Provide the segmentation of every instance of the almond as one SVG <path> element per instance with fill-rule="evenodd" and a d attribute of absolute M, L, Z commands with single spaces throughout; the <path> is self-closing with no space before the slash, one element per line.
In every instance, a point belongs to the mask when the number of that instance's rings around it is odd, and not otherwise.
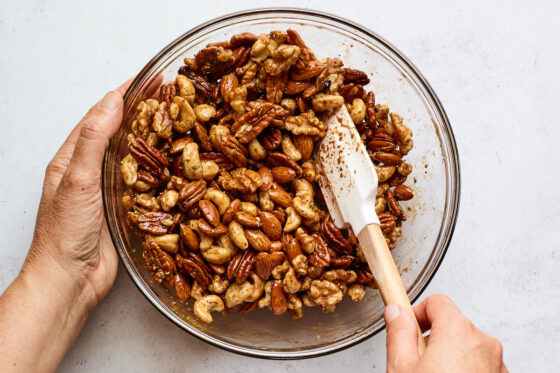
<path fill-rule="evenodd" d="M 286 312 L 288 308 L 287 298 L 282 287 L 282 281 L 277 280 L 272 284 L 271 295 L 271 306 L 272 310 L 275 315 L 280 315 Z"/>
<path fill-rule="evenodd" d="M 237 211 L 235 214 L 235 220 L 241 224 L 242 225 L 249 228 L 259 228 L 261 224 L 260 223 L 260 219 L 254 216 L 247 212 L 243 211 Z"/>
<path fill-rule="evenodd" d="M 265 252 L 261 252 L 255 257 L 255 261 L 254 268 L 255 272 L 259 277 L 265 281 L 270 277 L 273 267 L 271 258 L 269 254 Z"/>
<path fill-rule="evenodd" d="M 207 200 L 200 200 L 199 203 L 199 207 L 201 211 L 203 216 L 207 219 L 209 223 L 216 227 L 220 224 L 220 216 L 218 211 L 215 205 L 211 202 Z"/>
<path fill-rule="evenodd" d="M 410 187 L 403 185 L 400 185 L 396 186 L 393 193 L 396 199 L 404 201 L 412 199 L 414 196 L 414 192 Z"/>
<path fill-rule="evenodd" d="M 184 244 L 189 250 L 194 251 L 198 251 L 199 249 L 199 241 L 198 237 L 194 231 L 191 228 L 184 224 L 180 224 L 180 235 Z"/>
<path fill-rule="evenodd" d="M 198 220 L 198 228 L 199 228 L 201 232 L 213 237 L 220 236 L 227 233 L 229 229 L 225 226 L 226 225 L 220 224 L 216 227 L 212 226 L 206 219 L 202 218 Z"/>
<path fill-rule="evenodd" d="M 269 191 L 269 196 L 270 198 L 273 202 L 281 207 L 286 208 L 292 205 L 292 198 L 289 193 L 288 193 L 276 183 L 273 183 Z"/>
<path fill-rule="evenodd" d="M 275 241 L 280 240 L 282 233 L 282 226 L 280 222 L 272 212 L 266 212 L 262 211 L 259 215 L 264 233 L 267 235 L 270 240 Z"/>
<path fill-rule="evenodd" d="M 247 229 L 244 231 L 247 239 L 251 247 L 258 251 L 269 251 L 270 249 L 271 243 L 267 236 L 263 232 L 259 230 L 253 229 Z"/>
<path fill-rule="evenodd" d="M 229 205 L 226 209 L 223 215 L 222 219 L 222 223 L 225 225 L 229 224 L 234 218 L 235 217 L 235 213 L 241 209 L 242 204 L 241 200 L 237 199 L 234 199 Z"/>
<path fill-rule="evenodd" d="M 312 136 L 304 135 L 298 135 L 293 137 L 292 141 L 295 146 L 302 155 L 301 162 L 305 162 L 310 159 L 311 155 L 312 155 L 314 146 L 314 142 Z"/>
<path fill-rule="evenodd" d="M 401 157 L 397 155 L 392 153 L 380 152 L 376 152 L 370 157 L 374 160 L 390 166 L 398 165 L 402 163 L 402 161 Z"/>
<path fill-rule="evenodd" d="M 293 169 L 288 167 L 280 166 L 278 167 L 274 167 L 271 171 L 273 178 L 276 183 L 283 184 L 288 183 L 292 181 L 296 178 L 296 171 Z"/>

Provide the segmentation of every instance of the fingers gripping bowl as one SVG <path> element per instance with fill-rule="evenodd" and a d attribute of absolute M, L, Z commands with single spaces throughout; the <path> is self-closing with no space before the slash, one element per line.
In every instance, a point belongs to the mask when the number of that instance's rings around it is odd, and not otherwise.
<path fill-rule="evenodd" d="M 403 208 L 410 212 L 402 226 L 405 233 L 393 253 L 410 296 L 414 300 L 426 286 L 440 263 L 451 238 L 457 213 L 459 192 L 459 166 L 453 135 L 442 107 L 427 83 L 408 61 L 384 41 L 369 31 L 345 21 L 300 10 L 257 10 L 223 17 L 209 22 L 187 33 L 168 46 L 147 65 L 134 81 L 126 95 L 123 125 L 112 140 L 105 160 L 103 187 L 107 219 L 113 240 L 125 267 L 140 290 L 160 311 L 179 326 L 205 341 L 238 353 L 271 358 L 298 358 L 320 355 L 352 345 L 378 332 L 383 326 L 382 316 L 383 304 L 376 291 L 368 291 L 362 302 L 355 304 L 345 297 L 332 313 L 322 313 L 319 308 L 305 308 L 305 317 L 290 321 L 286 316 L 276 317 L 270 312 L 256 311 L 246 315 L 233 312 L 223 316 L 218 313 L 210 314 L 214 322 L 208 325 L 195 316 L 192 300 L 186 304 L 181 302 L 174 289 L 155 281 L 145 265 L 141 240 L 125 223 L 126 209 L 121 198 L 126 189 L 119 172 L 120 162 L 129 152 L 127 136 L 130 132 L 130 125 L 137 116 L 136 107 L 142 101 L 154 96 L 162 84 L 174 81 L 185 57 L 191 57 L 209 43 L 230 39 L 235 34 L 250 32 L 257 35 L 275 30 L 296 29 L 307 45 L 319 57 L 338 57 L 348 66 L 366 72 L 371 82 L 364 88 L 375 92 L 376 102 L 388 105 L 392 112 L 400 113 L 414 134 L 415 148 L 406 158 L 414 168 L 408 180 L 416 195 L 414 199 L 402 203 Z M 199 315 L 207 316 L 203 311 L 222 308 L 215 299 L 209 299 Z M 240 215 L 236 220 L 251 224 L 251 214 Z M 287 176 L 279 171 L 278 177 Z"/>

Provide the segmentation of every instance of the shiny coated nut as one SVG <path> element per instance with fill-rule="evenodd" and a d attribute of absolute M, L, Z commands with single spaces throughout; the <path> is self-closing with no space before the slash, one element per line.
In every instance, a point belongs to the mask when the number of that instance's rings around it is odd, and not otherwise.
<path fill-rule="evenodd" d="M 251 247 L 258 251 L 269 251 L 270 249 L 271 243 L 269 239 L 262 231 L 254 229 L 245 229 L 245 235 Z"/>
<path fill-rule="evenodd" d="M 271 172 L 274 180 L 276 183 L 283 184 L 288 183 L 292 181 L 296 178 L 296 171 L 293 169 L 288 167 L 284 167 L 280 166 L 281 167 L 276 167 L 272 168 Z"/>
<path fill-rule="evenodd" d="M 394 192 L 393 192 L 396 199 L 399 200 L 406 201 L 412 199 L 414 196 L 414 192 L 410 187 L 403 185 L 399 185 L 395 187 Z"/>
<path fill-rule="evenodd" d="M 225 210 L 222 215 L 222 220 L 223 224 L 228 224 L 234 219 L 236 211 L 240 211 L 242 203 L 240 199 L 235 199 L 229 204 Z"/>
<path fill-rule="evenodd" d="M 248 248 L 249 244 L 244 232 L 243 227 L 239 222 L 234 220 L 229 223 L 228 228 L 229 233 L 232 241 L 239 249 L 244 250 Z"/>
<path fill-rule="evenodd" d="M 199 207 L 203 215 L 209 223 L 215 227 L 216 227 L 221 224 L 220 223 L 220 216 L 218 211 L 215 205 L 211 202 L 207 200 L 200 200 L 199 203 Z"/>
<path fill-rule="evenodd" d="M 195 302 L 193 306 L 193 310 L 195 314 L 199 320 L 205 323 L 212 323 L 213 319 L 210 312 L 222 312 L 224 309 L 224 304 L 222 300 L 219 296 L 215 295 L 208 295 L 199 299 Z"/>
<path fill-rule="evenodd" d="M 235 220 L 239 223 L 245 227 L 252 228 L 259 228 L 261 224 L 260 223 L 260 219 L 247 212 L 243 211 L 239 211 L 235 213 Z"/>
<path fill-rule="evenodd" d="M 230 200 L 228 196 L 224 193 L 220 191 L 213 188 L 208 188 L 205 193 L 203 198 L 212 202 L 217 206 L 220 215 L 223 215 L 230 204 Z"/>
<path fill-rule="evenodd" d="M 174 254 L 178 252 L 179 234 L 167 234 L 159 236 L 155 236 L 150 234 L 145 235 L 145 240 L 147 241 L 156 243 L 162 249 L 172 254 Z"/>
<path fill-rule="evenodd" d="M 180 236 L 185 246 L 190 250 L 194 251 L 198 251 L 200 246 L 199 240 L 197 236 L 193 230 L 188 226 L 184 224 L 180 224 Z"/>
<path fill-rule="evenodd" d="M 213 237 L 220 236 L 228 232 L 228 228 L 222 224 L 219 224 L 219 225 L 215 227 L 210 224 L 206 219 L 199 219 L 198 222 L 198 228 L 201 232 L 205 234 Z"/>
<path fill-rule="evenodd" d="M 201 104 L 194 107 L 194 112 L 197 120 L 202 123 L 206 123 L 216 115 L 216 112 L 215 108 L 209 105 L 205 104 Z"/>
<path fill-rule="evenodd" d="M 282 227 L 280 222 L 275 215 L 269 212 L 262 211 L 259 215 L 263 230 L 270 240 L 275 241 L 280 239 L 282 234 Z"/>

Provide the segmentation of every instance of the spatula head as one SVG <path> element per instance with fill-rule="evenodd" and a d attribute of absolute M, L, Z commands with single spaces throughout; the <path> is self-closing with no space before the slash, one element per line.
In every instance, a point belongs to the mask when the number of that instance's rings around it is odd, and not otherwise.
<path fill-rule="evenodd" d="M 356 235 L 368 224 L 375 223 L 380 224 L 375 211 L 375 200 L 378 182 L 377 174 L 345 105 L 342 105 L 324 121 L 328 128 L 326 135 L 320 143 L 317 157 L 320 170 L 320 178 L 319 183 L 332 218 L 335 224 L 340 228 L 351 225 Z"/>

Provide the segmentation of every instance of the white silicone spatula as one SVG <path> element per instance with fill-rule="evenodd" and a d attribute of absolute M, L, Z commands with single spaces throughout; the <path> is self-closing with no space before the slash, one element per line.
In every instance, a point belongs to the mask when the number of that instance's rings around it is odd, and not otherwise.
<path fill-rule="evenodd" d="M 380 228 L 380 222 L 375 211 L 375 201 L 378 183 L 377 174 L 350 116 L 345 105 L 341 105 L 338 109 L 329 116 L 325 121 L 328 127 L 327 133 L 320 144 L 317 157 L 320 169 L 320 185 L 333 221 L 337 227 L 342 228 L 351 225 L 354 231 L 358 233 L 358 239 L 377 284 L 385 304 L 396 303 L 404 307 L 415 320 L 418 330 L 418 344 L 420 354 L 425 350 L 425 342 L 413 312 L 410 302 L 387 244 Z"/>

